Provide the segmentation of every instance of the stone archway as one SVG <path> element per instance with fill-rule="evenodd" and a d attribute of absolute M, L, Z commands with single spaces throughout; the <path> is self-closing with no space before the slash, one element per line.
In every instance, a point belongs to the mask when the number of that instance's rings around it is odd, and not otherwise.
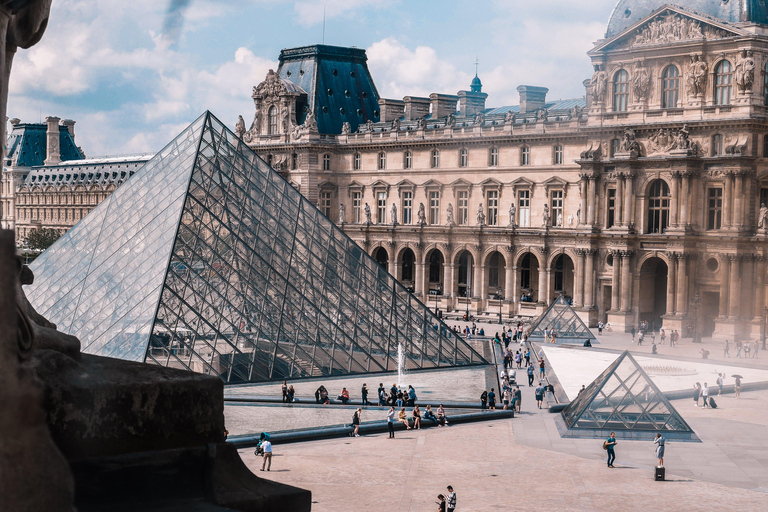
<path fill-rule="evenodd" d="M 414 291 L 414 287 L 416 275 L 415 265 L 416 259 L 415 254 L 411 248 L 404 248 L 400 255 L 400 275 L 398 276 L 400 281 L 408 290 L 412 292 Z"/>
<path fill-rule="evenodd" d="M 444 257 L 442 253 L 439 249 L 433 249 L 428 252 L 425 262 L 426 266 L 427 288 L 428 295 L 442 295 L 445 288 L 443 280 L 444 278 Z"/>
<path fill-rule="evenodd" d="M 465 250 L 458 254 L 456 259 L 457 269 L 457 281 L 458 297 L 467 297 L 471 294 L 476 293 L 475 286 L 473 282 L 474 262 L 474 258 L 470 251 Z"/>
<path fill-rule="evenodd" d="M 562 294 L 570 304 L 573 298 L 575 279 L 574 264 L 572 258 L 567 254 L 563 253 L 554 257 L 552 260 L 550 269 L 551 275 L 551 281 L 549 287 L 550 299 L 550 303 Z"/>
<path fill-rule="evenodd" d="M 662 323 L 662 316 L 667 312 L 667 292 L 668 270 L 667 263 L 662 259 L 657 257 L 653 257 L 646 260 L 642 265 L 640 272 L 640 284 L 638 306 L 638 320 L 647 322 L 649 328 L 659 328 Z"/>
<path fill-rule="evenodd" d="M 389 258 L 388 253 L 386 249 L 382 247 L 378 247 L 378 248 L 374 250 L 373 256 L 374 258 L 384 270 L 388 270 Z"/>
<path fill-rule="evenodd" d="M 487 255 L 485 262 L 486 275 L 482 278 L 486 280 L 488 298 L 499 299 L 505 298 L 505 294 L 511 294 L 513 290 L 505 290 L 506 266 L 506 259 L 499 251 L 494 251 Z"/>
<path fill-rule="evenodd" d="M 543 296 L 542 290 L 538 290 L 539 278 L 539 264 L 537 256 L 531 252 L 526 252 L 519 257 L 517 265 L 519 274 L 518 279 L 520 296 L 519 298 L 521 302 L 535 302 L 540 300 L 539 296 Z"/>

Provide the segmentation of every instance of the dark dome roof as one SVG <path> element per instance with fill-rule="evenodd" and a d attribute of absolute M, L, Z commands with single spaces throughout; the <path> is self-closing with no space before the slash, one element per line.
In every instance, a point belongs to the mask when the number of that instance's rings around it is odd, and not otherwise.
<path fill-rule="evenodd" d="M 471 91 L 476 92 L 480 92 L 482 88 L 482 84 L 481 81 L 477 75 L 472 79 L 470 87 Z"/>
<path fill-rule="evenodd" d="M 608 38 L 615 36 L 627 28 L 665 5 L 676 5 L 686 10 L 701 13 L 730 23 L 747 22 L 754 22 L 768 25 L 768 0 L 619 0 L 610 18 L 607 29 L 606 36 Z"/>

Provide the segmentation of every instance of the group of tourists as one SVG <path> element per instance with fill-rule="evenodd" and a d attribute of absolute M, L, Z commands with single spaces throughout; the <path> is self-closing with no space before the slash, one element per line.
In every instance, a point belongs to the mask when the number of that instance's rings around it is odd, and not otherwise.
<path fill-rule="evenodd" d="M 396 423 L 401 423 L 405 426 L 407 430 L 414 429 L 421 429 L 422 418 L 422 414 L 418 405 L 414 405 L 409 418 L 414 422 L 412 427 L 405 407 L 401 408 L 397 414 L 394 407 L 390 407 L 386 415 L 389 434 L 389 438 L 395 438 L 395 427 Z M 431 405 L 427 405 L 423 414 L 424 421 L 430 421 L 439 427 L 445 426 L 449 423 L 442 403 L 438 408 L 436 414 L 432 409 Z M 359 417 L 362 411 L 359 408 L 355 413 L 359 423 Z M 355 436 L 357 433 L 357 426 L 355 429 Z"/>
<path fill-rule="evenodd" d="M 282 386 L 282 403 L 293 403 L 295 399 L 295 391 L 292 385 L 287 385 L 287 381 L 283 381 Z"/>
<path fill-rule="evenodd" d="M 483 327 L 478 328 L 474 322 L 472 322 L 471 327 L 469 324 L 460 330 L 456 325 L 452 329 L 454 332 L 463 334 L 468 340 L 471 340 L 473 336 L 478 336 L 482 337 L 486 335 Z"/>
<path fill-rule="evenodd" d="M 758 359 L 760 347 L 757 341 L 753 342 L 747 341 L 743 343 L 738 339 L 735 344 L 736 353 L 735 358 L 742 358 L 742 350 L 745 358 L 750 358 L 750 353 L 752 358 Z M 730 341 L 726 339 L 724 349 L 724 357 L 730 358 Z"/>
<path fill-rule="evenodd" d="M 531 354 L 530 349 L 524 349 L 522 348 L 517 350 L 513 353 L 511 348 L 507 348 L 504 353 L 503 363 L 505 369 L 512 369 L 515 365 L 517 369 L 521 369 L 524 362 L 526 368 L 530 363 Z"/>
<path fill-rule="evenodd" d="M 436 503 L 439 507 L 437 512 L 454 512 L 456 508 L 456 503 L 457 501 L 456 494 L 452 486 L 448 485 L 447 488 L 448 493 L 447 496 L 443 494 L 438 494 Z"/>
<path fill-rule="evenodd" d="M 412 407 L 416 404 L 417 397 L 414 387 L 409 385 L 407 390 L 400 390 L 395 382 L 388 391 L 381 382 L 377 391 L 377 393 L 379 400 L 378 406 L 387 406 L 387 405 L 399 407 L 407 406 Z"/>
<path fill-rule="evenodd" d="M 615 432 L 611 432 L 609 437 L 603 442 L 603 448 L 607 453 L 607 468 L 614 468 L 613 464 L 616 458 L 615 451 L 615 447 L 617 443 Z M 661 433 L 657 433 L 653 442 L 656 446 L 655 451 L 658 462 L 658 467 L 664 467 L 664 457 L 666 440 Z"/>
<path fill-rule="evenodd" d="M 702 408 L 717 408 L 717 404 L 712 397 L 712 391 L 706 381 L 703 386 L 697 381 L 694 386 L 693 399 L 695 408 L 699 406 L 699 400 L 703 401 Z M 734 381 L 734 389 L 735 397 L 739 399 L 742 386 L 742 376 L 737 374 L 733 375 Z M 718 373 L 718 376 L 716 380 L 717 390 L 717 396 L 721 396 L 723 390 L 724 382 L 726 377 L 725 373 Z"/>
<path fill-rule="evenodd" d="M 521 392 L 519 386 L 516 382 L 515 375 L 515 369 L 510 372 L 506 370 L 501 370 L 500 379 L 502 386 L 500 399 L 504 410 L 514 410 L 520 413 L 521 401 Z M 490 391 L 484 390 L 481 394 L 480 398 L 481 404 L 481 410 L 496 410 L 497 398 L 495 388 L 492 387 Z"/>

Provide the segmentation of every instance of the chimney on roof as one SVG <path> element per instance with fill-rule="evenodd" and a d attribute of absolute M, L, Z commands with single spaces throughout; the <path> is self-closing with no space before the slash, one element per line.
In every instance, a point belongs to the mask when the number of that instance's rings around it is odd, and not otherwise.
<path fill-rule="evenodd" d="M 448 95 L 444 94 L 432 93 L 429 97 L 431 101 L 433 119 L 446 117 L 456 113 L 459 97 L 454 95 Z"/>
<path fill-rule="evenodd" d="M 461 116 L 466 117 L 470 117 L 476 115 L 476 114 L 485 110 L 485 101 L 488 95 L 486 93 L 469 91 L 458 91 L 459 103 L 459 111 Z"/>
<path fill-rule="evenodd" d="M 386 99 L 383 98 L 378 101 L 380 113 L 380 122 L 390 122 L 403 116 L 405 112 L 405 104 L 402 100 Z"/>
<path fill-rule="evenodd" d="M 46 153 L 47 157 L 44 162 L 44 165 L 54 165 L 61 162 L 60 153 L 60 133 L 59 124 L 60 118 L 53 116 L 46 117 L 47 129 L 46 133 L 47 137 L 47 142 Z"/>
<path fill-rule="evenodd" d="M 403 100 L 405 104 L 405 121 L 413 121 L 429 115 L 430 111 L 430 102 L 429 98 L 405 96 Z"/>
<path fill-rule="evenodd" d="M 548 88 L 524 85 L 517 87 L 520 97 L 520 113 L 527 113 L 534 112 L 545 106 L 546 102 L 546 95 L 548 92 Z"/>
<path fill-rule="evenodd" d="M 76 123 L 76 121 L 68 119 L 66 119 L 62 121 L 62 125 L 64 125 L 67 129 L 71 137 L 73 142 L 75 141 L 75 132 L 74 127 Z"/>

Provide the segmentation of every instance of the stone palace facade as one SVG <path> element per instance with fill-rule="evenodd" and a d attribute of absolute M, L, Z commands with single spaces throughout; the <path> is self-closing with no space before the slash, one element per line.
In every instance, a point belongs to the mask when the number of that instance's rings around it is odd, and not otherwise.
<path fill-rule="evenodd" d="M 765 8 L 754 2 L 680 1 L 684 8 L 655 1 L 621 1 L 612 15 L 605 38 L 588 53 L 594 69 L 582 99 L 549 102 L 546 88 L 520 85 L 520 106 L 489 108 L 478 76 L 465 92 L 398 99 L 379 98 L 363 50 L 316 45 L 282 51 L 279 68 L 254 89 L 255 116 L 249 128 L 241 116 L 236 127 L 239 136 L 429 306 L 445 311 L 535 316 L 562 293 L 592 326 L 601 319 L 624 331 L 641 321 L 686 333 L 695 325 L 702 336 L 762 338 L 766 311 L 766 257 L 768 230 L 768 29 Z"/>

